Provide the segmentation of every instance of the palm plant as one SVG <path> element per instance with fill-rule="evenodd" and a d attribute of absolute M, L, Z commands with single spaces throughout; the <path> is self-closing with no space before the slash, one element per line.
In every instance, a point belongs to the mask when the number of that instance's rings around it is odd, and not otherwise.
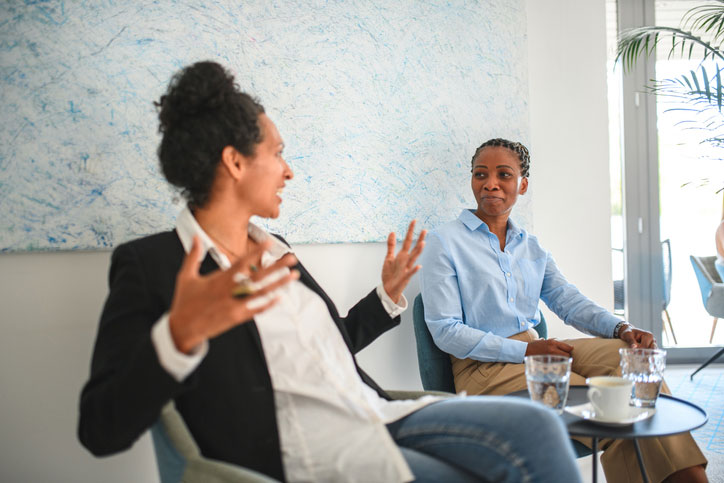
<path fill-rule="evenodd" d="M 699 60 L 698 66 L 676 77 L 652 82 L 649 88 L 654 94 L 666 96 L 683 101 L 685 106 L 674 110 L 690 111 L 693 117 L 686 122 L 690 127 L 705 130 L 710 133 L 703 141 L 719 146 L 724 146 L 724 88 L 723 84 L 724 54 L 722 47 L 724 40 L 724 0 L 713 0 L 712 2 L 692 8 L 684 16 L 679 28 L 659 26 L 646 26 L 632 29 L 622 32 L 618 44 L 617 61 L 621 61 L 625 70 L 631 70 L 641 55 L 649 56 L 655 52 L 656 48 L 668 48 L 668 56 L 693 60 Z"/>

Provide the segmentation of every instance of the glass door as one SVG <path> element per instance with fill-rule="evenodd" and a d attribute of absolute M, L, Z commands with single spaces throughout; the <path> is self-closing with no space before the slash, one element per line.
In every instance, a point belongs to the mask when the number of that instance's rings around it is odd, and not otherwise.
<path fill-rule="evenodd" d="M 673 335 L 668 342 L 671 347 L 705 347 L 714 344 L 724 344 L 724 330 L 710 339 L 713 319 L 704 308 L 702 297 L 689 255 L 708 256 L 715 255 L 714 233 L 722 218 L 722 196 L 718 191 L 724 178 L 723 148 L 704 141 L 714 135 L 706 126 L 713 112 L 696 113 L 691 104 L 670 97 L 658 96 L 657 101 L 659 167 L 660 217 L 661 239 L 671 241 L 671 269 L 668 278 L 671 289 L 667 311 L 670 316 Z M 714 74 L 714 61 L 701 62 L 702 53 L 697 60 L 678 57 L 669 58 L 667 48 L 657 51 L 655 67 L 657 80 L 677 78 L 694 70 L 700 72 L 701 66 Z M 657 26 L 680 27 L 686 12 L 702 2 L 687 0 L 655 0 L 655 17 Z"/>
<path fill-rule="evenodd" d="M 615 47 L 614 32 L 643 25 L 680 26 L 685 13 L 701 2 L 685 0 L 635 0 L 622 2 L 607 0 L 607 19 L 609 26 L 609 97 L 610 108 L 612 204 L 612 257 L 617 310 L 633 323 L 653 332 L 664 347 L 669 350 L 669 361 L 698 362 L 714 352 L 712 345 L 724 345 L 724 329 L 711 337 L 713 318 L 706 313 L 689 255 L 715 255 L 714 233 L 722 217 L 722 194 L 718 193 L 724 179 L 723 147 L 700 142 L 707 137 L 706 131 L 694 128 L 692 106 L 671 98 L 652 95 L 647 89 L 653 79 L 660 80 L 678 77 L 692 69 L 700 69 L 701 62 L 668 56 L 669 48 L 661 48 L 654 59 L 639 58 L 636 69 L 622 75 L 622 65 L 613 66 Z"/>

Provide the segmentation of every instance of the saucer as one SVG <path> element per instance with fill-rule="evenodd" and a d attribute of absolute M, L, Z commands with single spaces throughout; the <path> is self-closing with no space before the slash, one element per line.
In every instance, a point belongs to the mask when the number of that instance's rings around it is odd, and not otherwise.
<path fill-rule="evenodd" d="M 651 418 L 655 413 L 655 408 L 647 408 L 629 407 L 629 412 L 628 416 L 622 419 L 610 419 L 597 416 L 594 409 L 590 403 L 586 403 L 575 406 L 568 406 L 564 408 L 565 411 L 578 417 L 591 422 L 603 425 L 614 426 L 623 426 L 630 425 L 636 422 Z"/>

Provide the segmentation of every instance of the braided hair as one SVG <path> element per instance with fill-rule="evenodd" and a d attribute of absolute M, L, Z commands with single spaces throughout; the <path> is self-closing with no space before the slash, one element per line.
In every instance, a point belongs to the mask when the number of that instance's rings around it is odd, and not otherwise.
<path fill-rule="evenodd" d="M 477 148 L 472 158 L 471 165 L 475 160 L 486 147 L 501 147 L 506 148 L 514 152 L 517 156 L 520 162 L 521 176 L 525 178 L 529 176 L 530 162 L 530 155 L 528 150 L 522 143 L 510 141 L 502 138 L 494 138 L 485 142 Z"/>

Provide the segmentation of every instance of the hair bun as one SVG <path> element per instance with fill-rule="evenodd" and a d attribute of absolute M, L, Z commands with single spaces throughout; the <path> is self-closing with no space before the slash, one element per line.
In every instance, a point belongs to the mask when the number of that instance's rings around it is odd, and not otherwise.
<path fill-rule="evenodd" d="M 179 188 L 192 206 L 201 207 L 208 201 L 224 147 L 231 146 L 244 156 L 253 156 L 256 146 L 263 138 L 258 120 L 264 109 L 260 103 L 247 94 L 240 91 L 231 74 L 219 64 L 212 62 L 200 62 L 185 68 L 173 76 L 166 92 L 155 104 L 159 112 L 159 130 L 163 135 L 157 151 L 162 173 L 169 182 Z"/>
<path fill-rule="evenodd" d="M 210 113 L 223 107 L 228 102 L 230 97 L 237 93 L 234 77 L 219 64 L 207 61 L 197 63 L 185 68 L 173 77 L 166 92 L 155 105 L 160 109 L 159 116 L 159 132 L 165 132 L 179 124 L 183 124 L 186 119 Z"/>

